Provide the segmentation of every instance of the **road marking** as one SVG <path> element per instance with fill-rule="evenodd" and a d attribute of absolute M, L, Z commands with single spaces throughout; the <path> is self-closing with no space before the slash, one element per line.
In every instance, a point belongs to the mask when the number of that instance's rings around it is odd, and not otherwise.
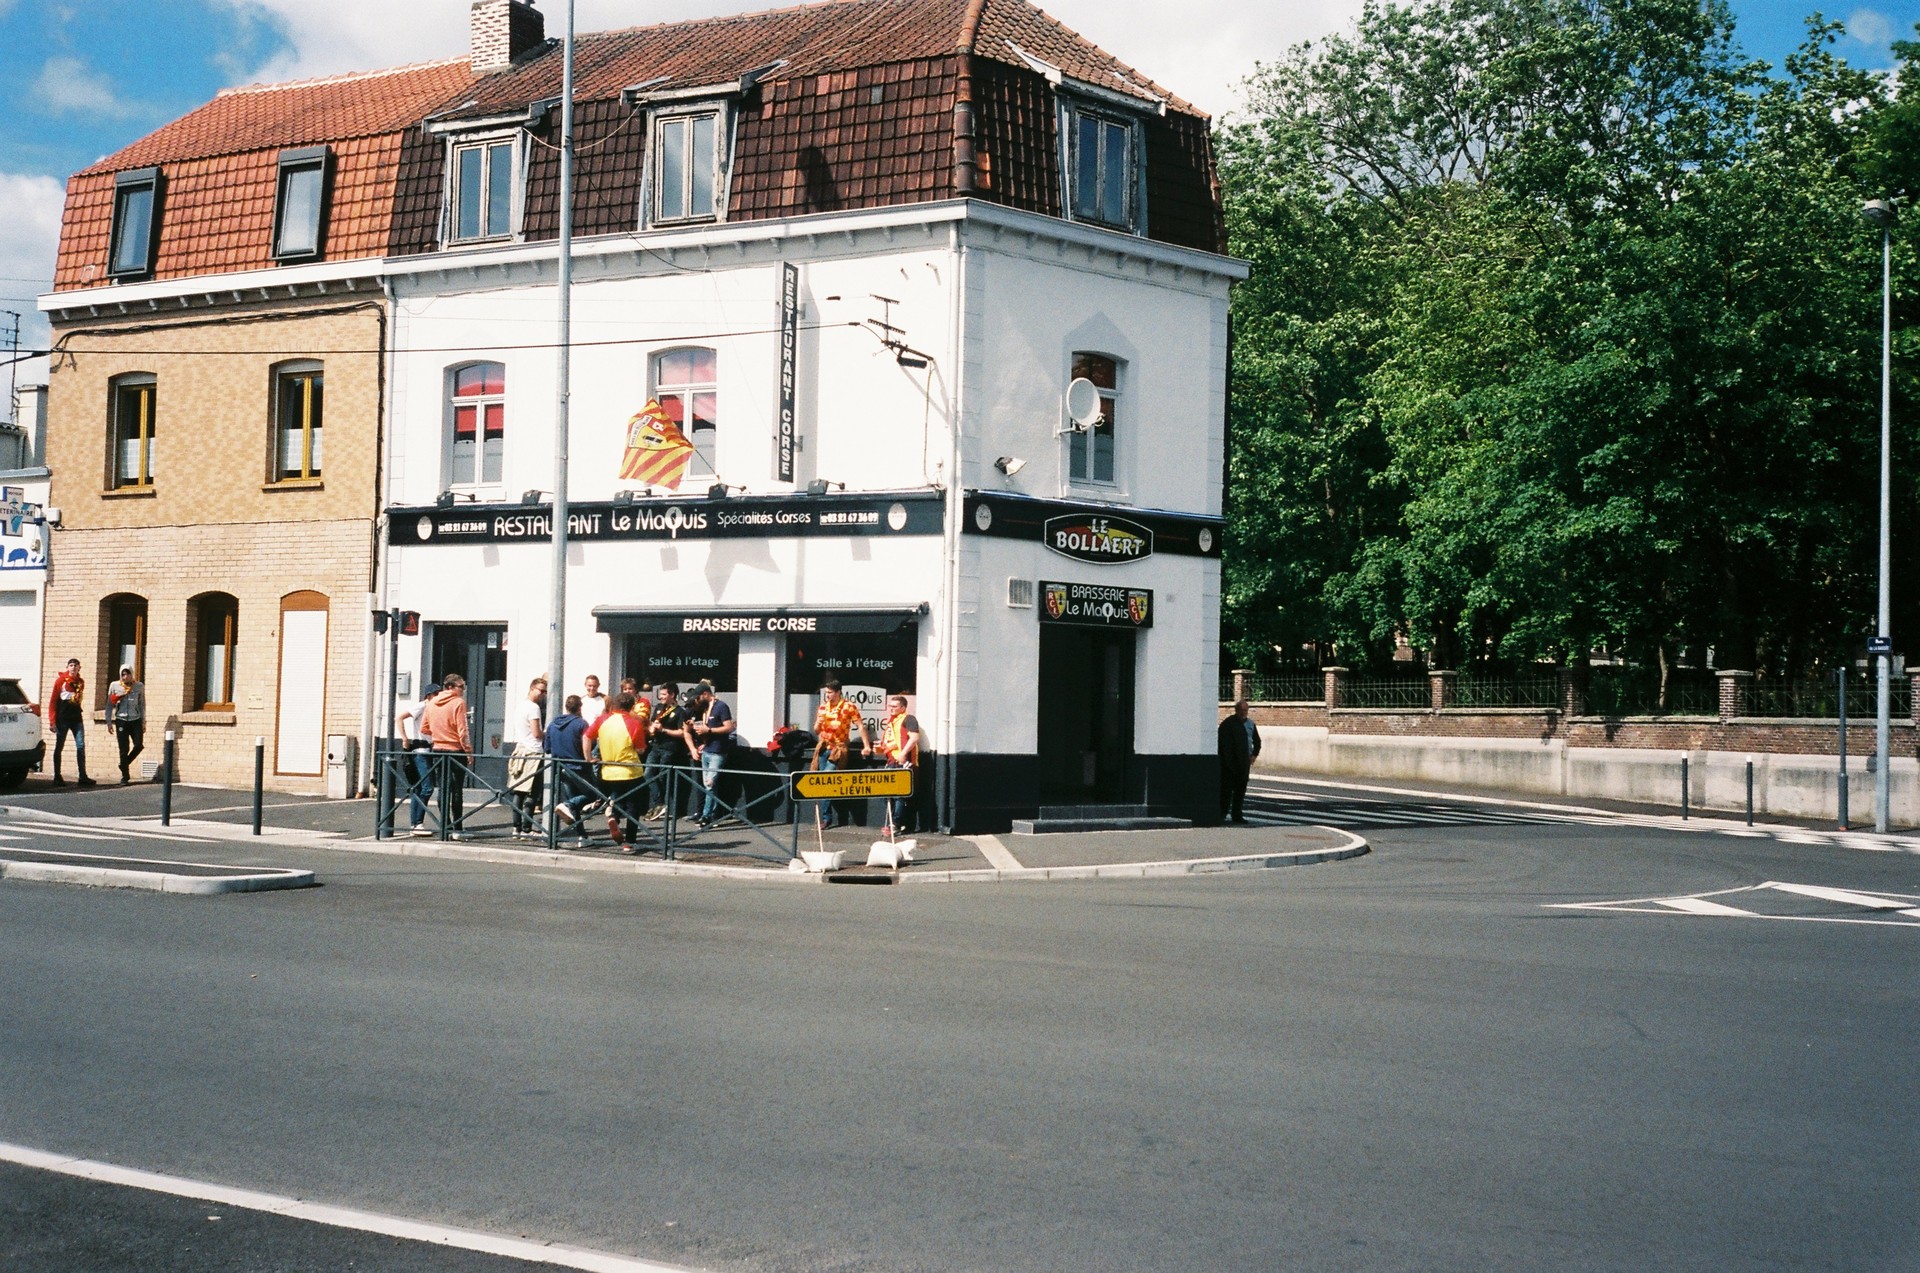
<path fill-rule="evenodd" d="M 296 1199 L 122 1167 L 0 1142 L 0 1161 L 86 1179 L 280 1215 L 320 1224 L 597 1273 L 690 1273 L 678 1267 L 559 1244 L 549 1244 L 423 1222 L 384 1214 L 306 1202 Z"/>
<path fill-rule="evenodd" d="M 27 819 L 9 819 L 6 824 L 14 829 L 35 831 L 48 835 L 86 840 L 121 841 L 129 838 L 181 843 L 210 844 L 218 842 L 208 838 L 169 832 L 158 832 L 116 828 L 111 830 L 93 829 L 76 829 L 65 823 L 44 822 Z"/>
<path fill-rule="evenodd" d="M 1006 847 L 999 837 L 991 835 L 963 837 L 979 848 L 991 867 L 997 870 L 1021 870 L 1025 869 Z"/>
<path fill-rule="evenodd" d="M 1757 885 L 1684 896 L 1629 899 L 1605 902 L 1548 904 L 1548 908 L 1647 914 L 1684 914 L 1704 916 L 1920 928 L 1920 924 L 1900 920 L 1842 915 L 1787 915 L 1747 909 L 1712 900 L 1772 892 L 1831 902 L 1880 914 L 1890 912 L 1920 920 L 1919 896 L 1870 893 L 1855 890 L 1769 881 Z"/>
<path fill-rule="evenodd" d="M 1842 889 L 1777 882 L 1768 882 L 1760 887 L 1794 894 L 1868 908 L 1902 910 L 1910 899 L 1894 900 L 1880 896 Z"/>
<path fill-rule="evenodd" d="M 1747 916 L 1753 913 L 1696 897 L 1660 899 L 1656 904 L 1677 911 L 1694 914 L 1733 916 Z"/>

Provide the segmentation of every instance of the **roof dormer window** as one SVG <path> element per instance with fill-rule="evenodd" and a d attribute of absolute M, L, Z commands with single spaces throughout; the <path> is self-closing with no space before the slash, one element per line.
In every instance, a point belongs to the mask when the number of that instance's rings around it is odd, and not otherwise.
<path fill-rule="evenodd" d="M 468 242 L 508 238 L 515 232 L 519 155 L 519 144 L 514 136 L 496 136 L 468 141 L 457 141 L 451 145 L 449 173 L 448 242 Z"/>
<path fill-rule="evenodd" d="M 131 278 L 152 274 L 158 236 L 161 184 L 159 169 L 152 167 L 116 174 L 108 274 L 116 278 Z"/>
<path fill-rule="evenodd" d="M 1098 110 L 1073 101 L 1064 104 L 1070 219 L 1137 233 L 1142 229 L 1144 220 L 1140 213 L 1140 131 L 1138 122 L 1117 113 Z"/>
<path fill-rule="evenodd" d="M 326 145 L 282 152 L 279 161 L 273 248 L 274 259 L 283 261 L 313 259 L 322 256 L 330 152 Z"/>
<path fill-rule="evenodd" d="M 711 104 L 705 107 L 657 113 L 653 116 L 648 208 L 650 225 L 667 225 L 724 219 L 727 162 L 722 140 L 725 112 L 721 105 Z"/>

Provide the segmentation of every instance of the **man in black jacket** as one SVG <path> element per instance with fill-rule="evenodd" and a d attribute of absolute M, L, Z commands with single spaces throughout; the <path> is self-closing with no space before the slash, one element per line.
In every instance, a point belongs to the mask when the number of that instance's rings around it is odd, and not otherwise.
<path fill-rule="evenodd" d="M 1220 770 L 1222 819 L 1237 825 L 1246 825 L 1243 804 L 1253 760 L 1260 754 L 1261 744 L 1257 726 L 1249 717 L 1249 701 L 1243 698 L 1235 702 L 1233 712 L 1219 724 L 1217 735 L 1217 748 Z"/>

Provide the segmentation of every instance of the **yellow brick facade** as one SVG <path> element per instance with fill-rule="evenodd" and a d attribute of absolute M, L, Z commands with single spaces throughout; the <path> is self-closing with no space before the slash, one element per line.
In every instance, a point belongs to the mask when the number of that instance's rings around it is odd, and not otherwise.
<path fill-rule="evenodd" d="M 146 601 L 147 760 L 158 760 L 163 730 L 176 730 L 181 782 L 250 786 L 255 736 L 267 739 L 267 784 L 278 791 L 319 792 L 325 778 L 284 773 L 277 746 L 283 675 L 289 695 L 321 695 L 324 734 L 362 734 L 378 479 L 383 325 L 378 301 L 233 312 L 218 319 L 141 315 L 55 331 L 76 354 L 55 360 L 49 391 L 48 458 L 53 478 L 50 502 L 63 512 L 50 560 L 43 657 L 48 668 L 81 658 L 96 711 L 114 672 L 107 628 L 110 598 L 132 596 Z M 295 359 L 317 359 L 325 368 L 324 461 L 318 482 L 276 486 L 271 480 L 272 383 L 276 366 Z M 154 376 L 155 461 L 151 489 L 132 494 L 108 490 L 112 381 L 130 372 Z M 231 711 L 204 711 L 198 691 L 196 597 L 224 592 L 237 602 Z M 328 612 L 325 666 L 282 666 L 283 604 L 296 593 L 319 593 Z M 98 778 L 114 778 L 113 744 L 103 725 L 89 726 L 90 771 Z"/>

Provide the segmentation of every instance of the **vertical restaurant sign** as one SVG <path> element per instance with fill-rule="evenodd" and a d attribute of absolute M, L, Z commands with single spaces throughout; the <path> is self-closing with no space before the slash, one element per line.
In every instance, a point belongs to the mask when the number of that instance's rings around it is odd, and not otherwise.
<path fill-rule="evenodd" d="M 776 445 L 776 480 L 790 482 L 794 480 L 795 416 L 795 382 L 796 378 L 799 271 L 793 262 L 783 262 L 782 269 L 780 332 L 779 403 Z"/>

